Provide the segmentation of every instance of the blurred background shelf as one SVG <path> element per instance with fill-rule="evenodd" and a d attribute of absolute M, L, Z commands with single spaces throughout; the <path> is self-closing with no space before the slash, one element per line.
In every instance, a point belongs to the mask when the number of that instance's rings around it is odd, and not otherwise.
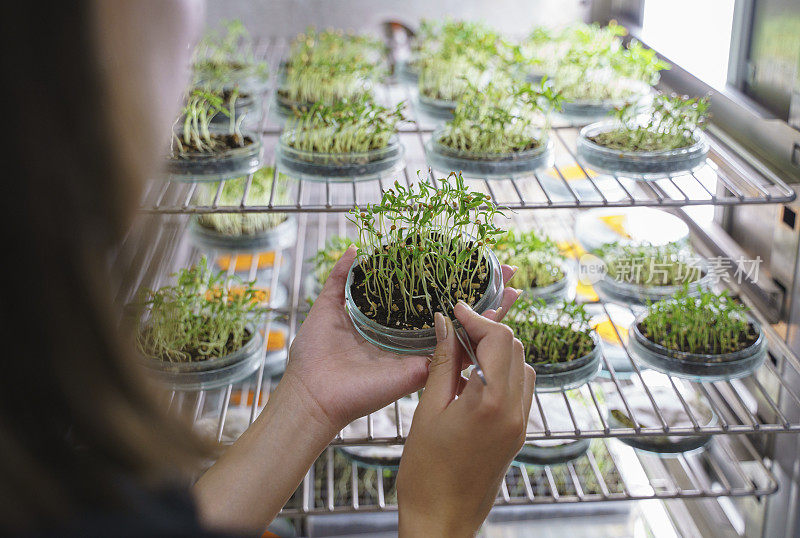
<path fill-rule="evenodd" d="M 793 201 L 796 195 L 793 189 L 727 138 L 725 142 L 713 128 L 709 130 L 710 150 L 706 164 L 691 172 L 642 181 L 643 177 L 599 174 L 580 162 L 575 153 L 575 141 L 579 129 L 557 115 L 554 119 L 555 165 L 551 168 L 532 174 L 502 179 L 473 179 L 471 185 L 491 194 L 496 202 L 512 209 L 577 208 L 649 206 L 654 207 L 675 207 L 705 205 L 723 206 L 784 203 Z M 396 179 L 402 182 L 414 181 L 418 170 L 429 181 L 423 147 L 437 125 L 418 110 L 414 89 L 390 81 L 376 87 L 376 93 L 380 101 L 388 104 L 406 100 L 408 116 L 412 121 L 400 125 L 400 139 L 406 150 L 406 166 L 399 176 L 392 174 L 376 180 L 352 182 L 288 180 L 291 203 L 278 203 L 274 195 L 278 181 L 273 182 L 273 191 L 267 205 L 250 205 L 244 198 L 238 205 L 196 204 L 195 195 L 199 184 L 159 179 L 151 181 L 140 204 L 141 211 L 160 213 L 279 212 L 346 212 L 354 207 L 379 200 L 381 192 Z M 265 165 L 274 165 L 274 150 L 281 131 L 280 121 L 274 108 L 275 75 L 269 90 L 263 97 L 261 131 L 263 135 Z M 272 41 L 261 47 L 275 74 L 281 52 L 287 50 L 285 41 Z M 437 178 L 450 171 L 434 171 Z M 219 182 L 220 193 L 224 182 Z"/>

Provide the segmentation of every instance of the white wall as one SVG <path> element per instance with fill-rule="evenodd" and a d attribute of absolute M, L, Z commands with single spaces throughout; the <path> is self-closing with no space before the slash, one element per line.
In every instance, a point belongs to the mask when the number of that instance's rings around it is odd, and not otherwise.
<path fill-rule="evenodd" d="M 240 18 L 254 36 L 292 36 L 311 25 L 321 28 L 332 27 L 365 31 L 377 33 L 382 22 L 388 20 L 398 20 L 414 27 L 420 18 L 439 18 L 482 19 L 505 33 L 519 35 L 527 33 L 533 25 L 543 24 L 556 26 L 578 20 L 584 20 L 588 15 L 591 0 L 358 0 L 207 0 L 206 18 L 208 23 L 212 24 L 221 19 Z"/>

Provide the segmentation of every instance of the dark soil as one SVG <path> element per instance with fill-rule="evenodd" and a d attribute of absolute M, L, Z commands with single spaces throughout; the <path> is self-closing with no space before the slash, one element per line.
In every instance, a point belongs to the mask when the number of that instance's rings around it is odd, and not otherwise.
<path fill-rule="evenodd" d="M 315 104 L 308 102 L 303 102 L 303 103 L 292 100 L 288 97 L 288 92 L 283 89 L 278 89 L 276 93 L 278 97 L 279 102 L 284 106 L 292 110 L 295 114 L 299 115 L 308 111 Z"/>
<path fill-rule="evenodd" d="M 239 136 L 232 134 L 211 134 L 211 138 L 219 143 L 218 150 L 214 153 L 221 153 L 228 150 L 245 147 L 254 143 L 253 139 L 248 136 Z M 176 156 L 180 159 L 207 158 L 210 154 L 199 150 L 194 144 L 186 145 L 184 140 L 180 140 L 184 145 L 185 154 Z"/>
<path fill-rule="evenodd" d="M 698 351 L 693 351 L 677 349 L 673 349 L 664 342 L 662 341 L 656 341 L 650 336 L 641 322 L 637 326 L 640 333 L 649 340 L 661 346 L 674 351 L 679 351 L 683 352 L 701 354 L 718 355 L 722 353 L 718 346 L 707 347 Z M 751 346 L 757 341 L 759 334 L 752 325 L 748 323 L 748 329 L 745 338 L 734 352 L 743 350 Z"/>
<path fill-rule="evenodd" d="M 458 148 L 454 148 L 448 145 L 440 138 L 439 142 L 442 146 L 454 152 L 458 152 L 461 158 L 477 160 L 486 160 L 486 152 L 480 149 L 464 148 L 466 149 Z M 535 139 L 531 139 L 525 147 L 515 149 L 510 152 L 511 158 L 515 158 L 516 154 L 536 148 L 540 146 L 540 142 Z M 464 154 L 460 152 L 472 152 L 482 154 L 479 156 L 471 156 L 468 154 Z M 510 154 L 497 154 L 498 159 L 502 156 Z"/>
<path fill-rule="evenodd" d="M 351 293 L 353 299 L 360 311 L 370 319 L 386 327 L 408 330 L 431 328 L 434 324 L 434 312 L 441 312 L 453 319 L 453 309 L 437 295 L 428 295 L 432 307 L 429 311 L 425 297 L 420 297 L 413 299 L 414 309 L 418 312 L 417 316 L 409 313 L 407 317 L 402 306 L 404 302 L 398 278 L 394 275 L 391 282 L 392 292 L 392 303 L 388 309 L 382 306 L 377 298 L 367 297 L 365 282 L 365 274 L 360 263 L 354 269 L 354 275 Z M 474 305 L 481 298 L 488 288 L 490 278 L 488 262 L 484 260 L 479 262 L 478 256 L 476 251 L 466 266 L 473 269 L 480 262 L 485 267 L 478 270 L 472 282 L 462 282 L 461 290 L 469 290 L 466 297 L 459 297 L 470 305 Z M 435 284 L 432 278 L 428 278 L 428 291 L 434 289 Z M 423 296 L 423 290 L 415 289 L 412 295 Z M 363 262 L 369 264 L 373 258 L 369 258 Z"/>
<path fill-rule="evenodd" d="M 237 89 L 236 92 L 236 103 L 247 101 L 251 99 L 250 93 L 243 92 Z M 223 91 L 223 99 L 225 103 L 229 103 L 234 93 L 234 89 L 229 88 L 225 88 Z"/>
<path fill-rule="evenodd" d="M 575 343 L 559 343 L 559 357 L 557 363 L 568 363 L 581 358 L 592 352 L 594 348 L 594 341 L 588 333 L 575 331 L 578 336 L 579 342 Z M 525 362 L 533 366 L 554 364 L 547 355 L 540 353 L 540 350 L 531 345 L 525 344 Z"/>
<path fill-rule="evenodd" d="M 181 350 L 186 353 L 191 357 L 189 360 L 183 362 L 202 362 L 226 356 L 242 348 L 249 342 L 252 337 L 252 333 L 248 330 L 246 330 L 247 335 L 242 345 L 236 345 L 231 335 L 226 345 L 223 354 L 218 357 L 211 357 L 200 354 L 197 348 L 188 348 Z M 151 357 L 151 358 L 165 362 L 172 362 L 166 357 Z"/>

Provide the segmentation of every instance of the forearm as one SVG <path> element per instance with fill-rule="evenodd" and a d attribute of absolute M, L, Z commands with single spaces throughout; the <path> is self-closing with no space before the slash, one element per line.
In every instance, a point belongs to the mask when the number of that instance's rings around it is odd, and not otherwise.
<path fill-rule="evenodd" d="M 314 402 L 303 392 L 304 388 L 285 380 L 278 385 L 261 414 L 253 424 L 196 483 L 194 492 L 201 520 L 207 527 L 217 529 L 252 531 L 260 534 L 272 520 L 298 486 L 311 465 L 337 433 L 313 408 Z"/>
<path fill-rule="evenodd" d="M 473 529 L 465 517 L 458 517 L 452 518 L 444 517 L 440 514 L 427 513 L 423 514 L 419 513 L 411 514 L 404 510 L 401 503 L 399 510 L 399 525 L 398 534 L 399 538 L 412 538 L 434 536 L 445 536 L 455 538 L 473 538 L 477 533 L 477 529 Z"/>

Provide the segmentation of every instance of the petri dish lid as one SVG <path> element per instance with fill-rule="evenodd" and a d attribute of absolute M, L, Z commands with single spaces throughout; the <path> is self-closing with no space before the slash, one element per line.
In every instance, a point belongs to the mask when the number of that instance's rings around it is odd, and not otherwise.
<path fill-rule="evenodd" d="M 689 236 L 688 226 L 680 218 L 661 210 L 650 208 L 600 208 L 582 212 L 576 219 L 575 234 L 578 241 L 585 250 L 591 252 L 608 243 L 638 244 L 647 243 L 658 246 L 686 241 Z"/>

